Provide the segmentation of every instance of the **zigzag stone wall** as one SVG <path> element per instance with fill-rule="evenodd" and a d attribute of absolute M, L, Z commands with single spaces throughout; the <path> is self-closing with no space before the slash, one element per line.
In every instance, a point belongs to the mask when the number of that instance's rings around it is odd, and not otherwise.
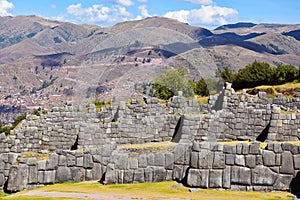
<path fill-rule="evenodd" d="M 300 115 L 298 109 L 300 98 L 285 99 L 281 95 L 274 99 L 268 99 L 264 92 L 256 96 L 249 96 L 244 92 L 238 95 L 228 85 L 219 97 L 211 96 L 209 103 L 200 107 L 195 99 L 187 100 L 180 93 L 165 105 L 159 104 L 156 99 L 147 99 L 147 101 L 133 100 L 129 103 L 122 102 L 117 106 L 110 106 L 103 108 L 101 112 L 96 112 L 96 107 L 92 103 L 87 110 L 81 108 L 75 109 L 69 104 L 63 108 L 55 108 L 47 114 L 39 116 L 29 115 L 7 138 L 4 133 L 0 134 L 0 186 L 6 190 L 12 192 L 58 182 L 88 180 L 100 180 L 106 183 L 154 182 L 166 180 L 174 180 L 181 181 L 192 187 L 236 189 L 243 190 L 286 190 L 290 187 L 292 180 L 297 182 L 298 171 L 300 167 L 299 148 L 290 144 L 269 143 L 265 149 L 261 149 L 255 140 L 264 141 L 278 141 L 299 140 L 300 134 Z M 123 144 L 141 144 L 149 142 L 162 142 L 169 141 L 177 142 L 160 149 L 128 149 L 119 147 Z M 231 140 L 249 140 L 255 142 L 251 144 L 239 144 L 235 146 L 222 145 L 215 142 Z"/>

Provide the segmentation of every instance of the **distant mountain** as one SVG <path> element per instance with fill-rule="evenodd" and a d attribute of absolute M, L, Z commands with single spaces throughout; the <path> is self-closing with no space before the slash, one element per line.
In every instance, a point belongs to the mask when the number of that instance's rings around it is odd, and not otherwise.
<path fill-rule="evenodd" d="M 225 30 L 230 29 L 245 28 L 251 28 L 257 25 L 257 24 L 246 22 L 239 22 L 241 23 L 231 24 L 223 25 L 219 27 L 218 27 L 214 30 Z"/>
<path fill-rule="evenodd" d="M 64 95 L 73 95 L 77 92 L 84 96 L 90 96 L 88 92 L 100 87 L 101 95 L 132 95 L 143 91 L 131 89 L 152 81 L 162 70 L 176 68 L 186 68 L 190 76 L 196 79 L 203 77 L 214 77 L 216 69 L 227 66 L 235 71 L 256 60 L 268 62 L 273 66 L 280 64 L 287 64 L 299 66 L 300 60 L 300 25 L 264 24 L 242 23 L 223 25 L 214 30 L 209 30 L 179 22 L 173 19 L 158 17 L 147 18 L 142 20 L 123 22 L 111 27 L 101 27 L 94 25 L 82 25 L 48 20 L 37 16 L 19 16 L 15 17 L 0 17 L 0 70 L 2 79 L 0 79 L 0 94 L 2 98 L 9 92 L 19 93 L 26 96 L 36 94 L 51 95 L 55 94 Z"/>

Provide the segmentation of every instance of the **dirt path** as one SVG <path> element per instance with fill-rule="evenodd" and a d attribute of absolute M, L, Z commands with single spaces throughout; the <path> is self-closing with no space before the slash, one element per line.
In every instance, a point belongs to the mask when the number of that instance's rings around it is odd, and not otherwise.
<path fill-rule="evenodd" d="M 12 197 L 23 196 L 35 196 L 46 197 L 63 198 L 61 197 L 68 198 L 75 198 L 89 200 L 133 200 L 131 199 L 144 200 L 149 199 L 149 197 L 144 197 L 131 195 L 121 194 L 113 194 L 109 193 L 99 194 L 77 193 L 65 192 L 51 192 L 39 190 L 34 190 L 30 191 L 24 192 L 18 194 L 12 195 Z M 177 198 L 154 198 L 157 200 L 180 200 Z"/>

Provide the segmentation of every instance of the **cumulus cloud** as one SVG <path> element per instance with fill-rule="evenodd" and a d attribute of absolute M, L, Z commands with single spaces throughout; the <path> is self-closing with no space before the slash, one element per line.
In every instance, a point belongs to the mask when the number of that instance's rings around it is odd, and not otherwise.
<path fill-rule="evenodd" d="M 183 10 L 168 12 L 163 16 L 167 17 L 179 20 L 179 21 L 191 24 L 198 25 L 212 25 L 210 26 L 217 25 L 226 24 L 230 20 L 237 18 L 238 14 L 238 11 L 234 9 L 225 7 L 221 7 L 213 5 L 202 5 L 200 9 L 187 10 Z"/>
<path fill-rule="evenodd" d="M 10 2 L 6 0 L 0 0 L 0 16 L 9 16 L 13 14 L 9 13 L 9 9 L 10 10 L 14 7 L 13 3 Z"/>
<path fill-rule="evenodd" d="M 206 5 L 213 4 L 213 0 L 182 0 L 184 1 L 196 4 Z"/>
<path fill-rule="evenodd" d="M 76 22 L 85 23 L 101 23 L 107 25 L 118 22 L 128 20 L 128 19 L 131 15 L 126 9 L 125 7 L 114 5 L 110 7 L 101 5 L 93 5 L 90 7 L 84 8 L 81 3 L 77 3 L 79 4 L 73 4 L 68 7 L 67 8 L 67 14 L 71 16 L 75 19 Z"/>
<path fill-rule="evenodd" d="M 123 6 L 127 6 L 125 7 L 132 6 L 134 3 L 130 0 L 117 0 L 117 3 Z"/>
<path fill-rule="evenodd" d="M 138 7 L 139 12 L 140 10 L 141 15 L 143 18 L 150 17 L 151 17 L 151 16 L 148 11 L 147 8 L 147 6 L 146 5 L 142 5 Z"/>
<path fill-rule="evenodd" d="M 144 3 L 148 1 L 149 0 L 138 0 L 138 2 L 143 2 Z"/>

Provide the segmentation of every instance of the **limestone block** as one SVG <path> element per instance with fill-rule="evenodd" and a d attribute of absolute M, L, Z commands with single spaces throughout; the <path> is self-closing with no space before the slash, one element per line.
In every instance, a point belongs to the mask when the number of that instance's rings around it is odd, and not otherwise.
<path fill-rule="evenodd" d="M 226 189 L 229 189 L 231 186 L 231 179 L 230 181 L 231 175 L 231 167 L 227 166 L 226 167 L 223 172 L 223 178 L 222 187 Z"/>
<path fill-rule="evenodd" d="M 262 152 L 263 160 L 264 165 L 267 166 L 275 166 L 275 159 L 276 161 L 275 157 L 275 153 L 272 151 L 268 151 L 266 150 Z"/>
<path fill-rule="evenodd" d="M 92 155 L 88 154 L 84 154 L 83 159 L 83 167 L 86 169 L 92 169 L 93 167 L 93 159 Z"/>
<path fill-rule="evenodd" d="M 145 178 L 145 182 L 153 182 L 153 168 L 152 167 L 148 167 L 144 169 Z"/>
<path fill-rule="evenodd" d="M 125 154 L 120 154 L 117 156 L 116 163 L 116 169 L 124 169 L 122 170 L 128 169 L 128 154 L 127 154 L 123 153 Z"/>
<path fill-rule="evenodd" d="M 157 166 L 165 166 L 165 155 L 162 153 L 156 153 L 154 157 L 154 165 Z"/>
<path fill-rule="evenodd" d="M 175 164 L 188 165 L 190 160 L 190 146 L 188 145 L 182 144 L 178 144 L 175 149 L 174 154 L 175 160 Z"/>
<path fill-rule="evenodd" d="M 56 171 L 56 182 L 60 183 L 65 182 L 72 181 L 72 179 L 73 181 L 71 172 L 70 168 L 63 166 L 59 166 Z"/>
<path fill-rule="evenodd" d="M 44 170 L 42 171 L 46 170 L 46 160 L 42 160 L 38 161 L 38 169 L 39 171 Z"/>
<path fill-rule="evenodd" d="M 84 157 L 76 157 L 76 166 L 79 167 L 83 167 L 84 161 Z"/>
<path fill-rule="evenodd" d="M 52 171 L 45 171 L 44 174 L 44 182 L 42 183 L 47 184 L 54 184 L 55 182 L 55 170 L 50 170 Z"/>
<path fill-rule="evenodd" d="M 224 169 L 225 167 L 225 155 L 221 152 L 215 152 L 213 164 L 213 168 L 216 169 Z"/>
<path fill-rule="evenodd" d="M 140 156 L 139 154 L 138 161 L 138 167 L 141 168 L 146 168 L 147 166 L 147 155 L 145 154 L 141 154 Z"/>
<path fill-rule="evenodd" d="M 173 170 L 174 166 L 174 164 L 175 158 L 173 153 L 166 153 L 165 156 L 166 160 L 165 161 L 165 165 L 166 169 L 171 170 Z"/>
<path fill-rule="evenodd" d="M 4 174 L 0 173 L 0 187 L 2 187 L 5 183 L 5 178 Z"/>
<path fill-rule="evenodd" d="M 300 155 L 293 155 L 294 165 L 295 170 L 300 170 Z"/>
<path fill-rule="evenodd" d="M 134 169 L 133 182 L 134 183 L 141 183 L 145 182 L 145 180 L 144 169 L 140 168 L 135 170 Z"/>
<path fill-rule="evenodd" d="M 289 188 L 290 186 L 291 180 L 292 182 L 293 176 L 291 175 L 282 175 L 280 174 L 274 184 L 274 189 L 276 190 L 287 191 L 291 188 Z"/>
<path fill-rule="evenodd" d="M 76 181 L 81 181 L 85 180 L 85 170 L 83 168 L 79 167 L 69 167 L 71 171 L 72 180 L 78 182 Z"/>
<path fill-rule="evenodd" d="M 153 182 L 160 182 L 165 181 L 166 175 L 166 170 L 164 168 L 160 167 L 154 167 L 153 176 Z"/>
<path fill-rule="evenodd" d="M 225 154 L 225 161 L 226 165 L 234 165 L 235 161 L 235 155 L 233 154 Z"/>
<path fill-rule="evenodd" d="M 198 162 L 199 156 L 198 158 L 199 153 L 197 152 L 192 152 L 191 155 L 190 165 L 192 168 L 196 168 L 197 170 L 198 166 Z"/>
<path fill-rule="evenodd" d="M 30 166 L 34 166 L 38 163 L 36 163 L 36 158 L 28 158 L 26 164 Z"/>
<path fill-rule="evenodd" d="M 247 185 L 251 185 L 251 170 L 248 168 L 244 167 L 232 166 L 231 169 L 231 183 L 234 184 Z"/>
<path fill-rule="evenodd" d="M 88 181 L 93 179 L 93 177 L 92 170 L 90 169 L 85 169 L 85 180 L 87 180 Z M 115 181 L 117 180 L 115 178 L 114 183 L 117 183 Z"/>
<path fill-rule="evenodd" d="M 201 179 L 201 175 L 199 169 L 189 169 L 187 179 L 187 185 L 191 187 L 199 187 L 202 180 Z"/>
<path fill-rule="evenodd" d="M 129 158 L 128 163 L 129 168 L 132 169 L 137 169 L 138 167 L 138 158 L 134 157 L 130 157 L 132 158 Z"/>
<path fill-rule="evenodd" d="M 28 183 L 30 184 L 34 184 L 38 183 L 38 167 L 36 166 L 28 166 Z"/>
<path fill-rule="evenodd" d="M 147 160 L 148 166 L 154 166 L 154 154 L 153 153 L 149 153 L 148 155 L 147 153 Z"/>
<path fill-rule="evenodd" d="M 92 169 L 92 179 L 95 180 L 99 180 L 101 179 L 103 174 L 102 171 L 102 165 L 98 163 L 94 163 L 94 165 Z"/>
<path fill-rule="evenodd" d="M 212 168 L 213 161 L 214 157 L 214 153 L 209 150 L 203 149 L 199 152 L 199 159 L 198 164 L 199 168 Z"/>
<path fill-rule="evenodd" d="M 245 156 L 243 155 L 235 155 L 235 164 L 241 166 L 245 166 Z"/>
<path fill-rule="evenodd" d="M 53 170 L 57 168 L 58 164 L 58 155 L 56 154 L 50 154 L 49 156 L 49 160 L 47 160 L 46 165 L 46 170 Z"/>
<path fill-rule="evenodd" d="M 12 166 L 9 171 L 9 176 L 7 190 L 10 191 L 14 192 L 23 190 L 27 188 L 28 180 L 28 166 L 24 164 L 21 164 L 17 166 Z"/>
<path fill-rule="evenodd" d="M 255 168 L 256 164 L 256 156 L 254 155 L 246 155 L 245 158 L 245 163 L 246 167 L 251 168 Z"/>
<path fill-rule="evenodd" d="M 222 188 L 222 183 L 223 173 L 222 175 L 223 171 L 221 170 L 210 170 L 209 173 L 209 188 Z"/>
<path fill-rule="evenodd" d="M 256 142 L 249 145 L 249 154 L 253 154 L 256 155 L 260 153 L 260 147 L 258 142 Z"/>
<path fill-rule="evenodd" d="M 256 166 L 255 169 L 252 170 L 252 184 L 257 185 L 272 186 L 274 183 L 277 177 L 277 174 L 272 171 L 267 167 L 260 165 L 258 166 Z"/>
<path fill-rule="evenodd" d="M 38 183 L 39 183 L 43 184 L 44 182 L 44 171 L 38 171 Z"/>
<path fill-rule="evenodd" d="M 294 168 L 293 157 L 290 151 L 284 151 L 282 154 L 280 170 L 280 173 L 285 174 L 294 174 Z"/>
<path fill-rule="evenodd" d="M 67 165 L 66 156 L 62 155 L 59 156 L 59 161 L 58 165 L 61 166 L 66 166 Z"/>
<path fill-rule="evenodd" d="M 106 170 L 105 179 L 105 183 L 109 184 L 113 184 L 116 183 L 116 177 L 115 168 L 114 164 L 110 163 L 109 163 Z M 130 182 L 125 182 L 125 181 L 124 179 L 124 183 L 128 183 Z M 125 176 L 124 174 L 124 178 L 125 180 Z M 131 180 L 132 182 L 132 179 Z"/>

